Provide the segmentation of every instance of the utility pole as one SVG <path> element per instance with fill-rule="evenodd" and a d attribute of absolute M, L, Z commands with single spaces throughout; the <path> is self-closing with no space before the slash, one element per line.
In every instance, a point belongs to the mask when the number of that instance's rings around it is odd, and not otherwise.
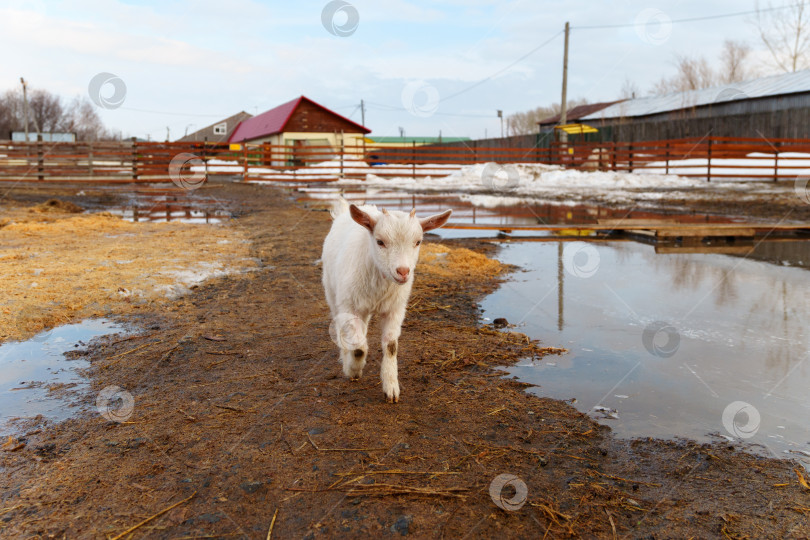
<path fill-rule="evenodd" d="M 364 101 L 362 98 L 360 103 L 361 117 L 361 125 L 365 126 L 365 112 Z"/>
<path fill-rule="evenodd" d="M 23 77 L 19 77 L 22 85 L 24 102 L 24 125 L 25 137 L 26 143 L 28 140 L 29 133 L 28 122 L 28 116 L 29 118 L 28 109 L 27 92 L 26 83 Z"/>
<path fill-rule="evenodd" d="M 567 124 L 567 86 L 568 64 L 569 39 L 570 29 L 569 22 L 565 22 L 564 52 L 563 67 L 562 92 L 561 103 L 560 125 L 564 125 Z M 563 130 L 561 130 L 560 137 L 561 142 L 567 142 L 567 133 Z"/>
<path fill-rule="evenodd" d="M 501 110 L 497 110 L 497 115 L 500 119 L 501 134 L 501 138 L 505 137 L 504 136 L 503 123 L 503 111 Z"/>

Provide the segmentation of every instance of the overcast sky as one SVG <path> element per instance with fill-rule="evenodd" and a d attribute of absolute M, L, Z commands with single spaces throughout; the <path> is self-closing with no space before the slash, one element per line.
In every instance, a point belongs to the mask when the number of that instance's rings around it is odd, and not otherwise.
<path fill-rule="evenodd" d="M 119 108 L 98 108 L 106 125 L 127 135 L 164 140 L 169 127 L 172 140 L 239 111 L 261 112 L 302 94 L 359 122 L 359 101 L 366 100 L 366 124 L 376 135 L 397 135 L 401 126 L 409 136 L 432 135 L 482 137 L 501 133 L 495 110 L 503 109 L 504 115 L 560 101 L 564 22 L 570 21 L 569 97 L 595 101 L 616 99 L 627 77 L 646 93 L 659 78 L 672 74 L 675 53 L 703 55 L 712 61 L 718 58 L 724 39 L 746 40 L 755 50 L 762 49 L 748 15 L 687 22 L 678 20 L 753 10 L 753 1 L 680 0 L 675 2 L 518 0 L 493 3 L 476 0 L 350 0 L 284 2 L 185 0 L 151 1 L 91 0 L 58 2 L 30 1 L 0 1 L 0 44 L 4 53 L 0 68 L 0 91 L 18 86 L 22 75 L 32 88 L 44 88 L 68 98 L 88 94 L 89 83 L 98 73 L 111 73 L 125 83 L 126 92 Z M 102 87 L 103 98 L 114 98 L 115 87 L 111 83 Z M 614 28 L 584 29 L 596 25 L 628 25 Z"/>

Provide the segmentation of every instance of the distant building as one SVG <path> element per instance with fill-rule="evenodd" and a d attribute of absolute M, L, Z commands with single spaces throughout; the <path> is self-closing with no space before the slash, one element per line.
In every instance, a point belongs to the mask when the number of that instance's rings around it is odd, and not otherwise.
<path fill-rule="evenodd" d="M 615 141 L 641 141 L 710 136 L 719 137 L 760 137 L 768 139 L 789 138 L 810 138 L 810 69 L 777 75 L 705 89 L 671 93 L 666 95 L 632 99 L 616 103 L 576 119 L 601 130 L 596 140 Z"/>
<path fill-rule="evenodd" d="M 29 131 L 27 140 L 31 142 L 36 142 L 38 139 L 38 135 L 41 135 L 42 141 L 45 142 L 76 142 L 77 138 L 76 133 L 68 132 L 44 132 L 40 134 L 36 132 Z M 21 142 L 26 140 L 26 132 L 11 132 L 11 140 L 14 141 Z"/>
<path fill-rule="evenodd" d="M 597 113 L 615 104 L 619 103 L 624 100 L 604 102 L 586 104 L 577 106 L 567 111 L 566 118 L 566 123 L 572 123 L 576 122 L 585 117 Z M 560 123 L 561 114 L 559 113 L 550 117 L 541 120 L 538 124 L 541 130 L 546 127 L 553 127 Z"/>
<path fill-rule="evenodd" d="M 238 113 L 185 136 L 177 140 L 177 142 L 201 142 L 206 141 L 214 143 L 219 142 L 227 142 L 240 122 L 252 117 L 252 115 L 244 111 Z"/>
<path fill-rule="evenodd" d="M 362 145 L 363 139 L 371 130 L 305 97 L 302 96 L 241 122 L 229 139 L 231 143 L 282 145 L 296 147 L 313 146 L 330 146 L 336 149 L 343 145 Z"/>
<path fill-rule="evenodd" d="M 365 137 L 367 146 L 384 147 L 423 146 L 421 145 L 445 143 L 470 141 L 471 139 L 467 137 L 407 137 L 385 136 Z"/>

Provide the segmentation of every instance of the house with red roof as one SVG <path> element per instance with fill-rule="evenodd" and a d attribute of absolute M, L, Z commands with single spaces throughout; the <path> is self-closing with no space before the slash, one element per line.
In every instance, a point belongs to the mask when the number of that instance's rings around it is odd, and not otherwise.
<path fill-rule="evenodd" d="M 315 102 L 303 95 L 286 103 L 240 122 L 229 138 L 229 142 L 233 144 L 259 145 L 264 144 L 290 146 L 293 150 L 306 147 L 330 147 L 337 150 L 342 146 L 363 146 L 363 139 L 371 130 Z"/>

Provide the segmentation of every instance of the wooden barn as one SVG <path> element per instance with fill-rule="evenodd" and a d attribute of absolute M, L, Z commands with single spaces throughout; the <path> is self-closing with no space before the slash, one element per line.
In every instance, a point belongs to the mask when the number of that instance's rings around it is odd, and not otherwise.
<path fill-rule="evenodd" d="M 717 87 L 621 101 L 580 117 L 576 120 L 600 130 L 596 140 L 607 141 L 646 141 L 710 136 L 717 137 L 753 137 L 769 139 L 792 138 L 810 138 L 810 69 L 796 72 L 764 77 Z"/>
<path fill-rule="evenodd" d="M 305 97 L 302 96 L 241 122 L 230 137 L 228 142 L 252 145 L 269 144 L 296 148 L 316 146 L 321 147 L 329 146 L 336 150 L 343 146 L 362 146 L 364 137 L 372 131 Z"/>

